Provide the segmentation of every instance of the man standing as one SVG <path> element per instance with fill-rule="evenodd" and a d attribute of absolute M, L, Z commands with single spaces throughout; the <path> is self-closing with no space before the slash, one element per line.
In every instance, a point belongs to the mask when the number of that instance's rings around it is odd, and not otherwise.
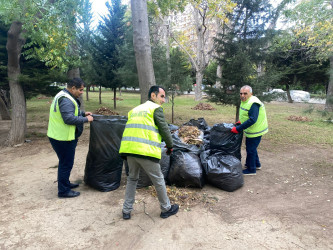
<path fill-rule="evenodd" d="M 241 102 L 239 115 L 241 120 L 235 124 L 238 126 L 232 128 L 231 132 L 236 133 L 244 131 L 246 138 L 246 150 L 247 154 L 245 167 L 246 165 L 247 169 L 243 170 L 243 174 L 248 175 L 256 175 L 256 170 L 261 168 L 261 164 L 259 160 L 257 149 L 260 143 L 262 135 L 266 134 L 268 131 L 268 125 L 266 113 L 264 105 L 258 98 L 252 95 L 252 87 L 246 85 L 241 88 L 240 93 Z"/>
<path fill-rule="evenodd" d="M 167 195 L 164 177 L 161 170 L 159 162 L 161 158 L 161 139 L 165 140 L 168 156 L 172 153 L 173 142 L 169 129 L 164 117 L 163 110 L 161 106 L 165 101 L 165 91 L 162 87 L 156 86 L 152 86 L 149 91 L 148 96 L 148 101 L 132 109 L 128 114 L 128 120 L 123 135 L 119 152 L 124 157 L 126 157 L 129 167 L 129 175 L 127 181 L 125 199 L 123 206 L 123 219 L 130 219 L 133 208 L 133 204 L 135 200 L 135 194 L 140 171 L 144 170 L 151 180 L 156 190 L 160 205 L 161 211 L 160 218 L 166 218 L 177 213 L 179 208 L 177 204 L 171 205 Z"/>
<path fill-rule="evenodd" d="M 79 184 L 70 183 L 69 178 L 73 166 L 78 137 L 83 133 L 83 125 L 84 123 L 93 121 L 92 113 L 88 112 L 80 111 L 80 101 L 77 99 L 82 95 L 84 87 L 84 82 L 79 78 L 74 78 L 67 84 L 67 88 L 60 91 L 54 98 L 50 108 L 49 122 L 47 135 L 53 148 L 57 155 L 59 160 L 58 171 L 58 197 L 65 198 L 69 198 L 79 196 L 81 193 L 70 190 L 79 186 Z"/>

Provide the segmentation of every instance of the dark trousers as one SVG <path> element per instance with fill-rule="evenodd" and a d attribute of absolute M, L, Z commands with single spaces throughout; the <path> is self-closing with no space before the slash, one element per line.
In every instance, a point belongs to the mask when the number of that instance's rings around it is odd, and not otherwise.
<path fill-rule="evenodd" d="M 260 163 L 258 154 L 257 149 L 260 143 L 262 135 L 258 137 L 250 138 L 246 137 L 246 153 L 247 151 L 246 163 L 247 169 L 251 172 L 256 172 L 256 168 L 261 166 L 261 163 Z"/>
<path fill-rule="evenodd" d="M 60 141 L 50 138 L 49 139 L 51 144 L 58 157 L 59 161 L 58 170 L 58 194 L 63 194 L 67 193 L 71 190 L 70 187 L 70 183 L 69 179 L 72 168 L 74 163 L 75 151 L 77 144 L 78 139 L 71 141 Z"/>

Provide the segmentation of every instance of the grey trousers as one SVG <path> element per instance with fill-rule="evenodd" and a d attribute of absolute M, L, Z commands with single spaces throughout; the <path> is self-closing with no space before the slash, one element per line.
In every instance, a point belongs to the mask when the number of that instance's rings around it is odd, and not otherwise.
<path fill-rule="evenodd" d="M 145 171 L 149 177 L 155 187 L 160 205 L 161 211 L 164 212 L 168 211 L 171 207 L 169 199 L 167 195 L 164 177 L 161 170 L 159 162 L 158 164 L 148 159 L 127 156 L 127 160 L 129 167 L 129 175 L 127 178 L 127 183 L 126 187 L 125 200 L 123 206 L 123 213 L 129 213 L 133 210 L 133 206 L 135 199 L 135 195 L 139 174 L 140 169 Z"/>

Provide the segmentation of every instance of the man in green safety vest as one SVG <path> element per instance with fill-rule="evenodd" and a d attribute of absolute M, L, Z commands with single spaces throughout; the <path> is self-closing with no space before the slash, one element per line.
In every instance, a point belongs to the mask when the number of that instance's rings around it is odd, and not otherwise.
<path fill-rule="evenodd" d="M 177 204 L 171 205 L 167 193 L 164 179 L 159 162 L 161 158 L 161 140 L 165 140 L 168 156 L 172 153 L 173 144 L 170 131 L 164 117 L 162 105 L 165 101 L 165 90 L 159 86 L 152 86 L 149 91 L 148 96 L 148 101 L 132 109 L 128 114 L 128 120 L 122 138 L 119 152 L 122 157 L 126 157 L 129 167 L 129 175 L 127 179 L 125 198 L 122 211 L 123 213 L 123 219 L 130 219 L 135 199 L 135 194 L 139 176 L 139 171 L 144 170 L 149 177 L 155 187 L 159 201 L 161 210 L 160 218 L 166 218 L 177 213 L 179 208 Z"/>
<path fill-rule="evenodd" d="M 83 125 L 84 123 L 93 121 L 92 113 L 88 112 L 80 111 L 80 101 L 77 99 L 82 95 L 84 87 L 84 82 L 79 78 L 74 78 L 67 84 L 67 88 L 60 91 L 54 98 L 50 108 L 49 120 L 47 136 L 48 136 L 51 144 L 59 159 L 58 170 L 58 197 L 63 198 L 70 198 L 79 196 L 80 192 L 73 191 L 72 189 L 77 187 L 80 185 L 75 183 L 70 183 L 69 178 L 73 166 L 76 146 L 77 145 L 78 137 L 83 133 Z"/>
<path fill-rule="evenodd" d="M 244 175 L 256 175 L 256 170 L 261 169 L 261 165 L 258 154 L 257 149 L 260 143 L 262 135 L 266 134 L 268 131 L 268 125 L 266 113 L 264 104 L 256 97 L 252 95 L 252 87 L 246 85 L 241 88 L 240 93 L 241 102 L 240 109 L 239 119 L 241 120 L 236 123 L 236 126 L 231 129 L 231 133 L 237 133 L 243 131 L 246 137 L 246 150 L 247 154 L 245 166 L 248 167 L 242 171 Z"/>

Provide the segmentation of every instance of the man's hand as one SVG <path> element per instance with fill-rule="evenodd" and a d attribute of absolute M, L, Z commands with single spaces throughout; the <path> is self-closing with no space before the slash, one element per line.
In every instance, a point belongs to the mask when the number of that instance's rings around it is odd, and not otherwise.
<path fill-rule="evenodd" d="M 89 118 L 88 119 L 88 122 L 92 122 L 93 120 L 93 116 L 89 115 L 85 117 Z"/>
<path fill-rule="evenodd" d="M 171 155 L 172 151 L 173 153 L 173 148 L 167 148 L 166 154 L 169 155 Z"/>
<path fill-rule="evenodd" d="M 85 112 L 85 116 L 92 115 L 92 112 Z"/>
<path fill-rule="evenodd" d="M 236 128 L 237 127 L 233 127 L 231 130 L 231 132 L 237 134 L 238 132 Z"/>
<path fill-rule="evenodd" d="M 241 125 L 241 123 L 242 122 L 238 121 L 234 124 L 237 125 Z"/>

